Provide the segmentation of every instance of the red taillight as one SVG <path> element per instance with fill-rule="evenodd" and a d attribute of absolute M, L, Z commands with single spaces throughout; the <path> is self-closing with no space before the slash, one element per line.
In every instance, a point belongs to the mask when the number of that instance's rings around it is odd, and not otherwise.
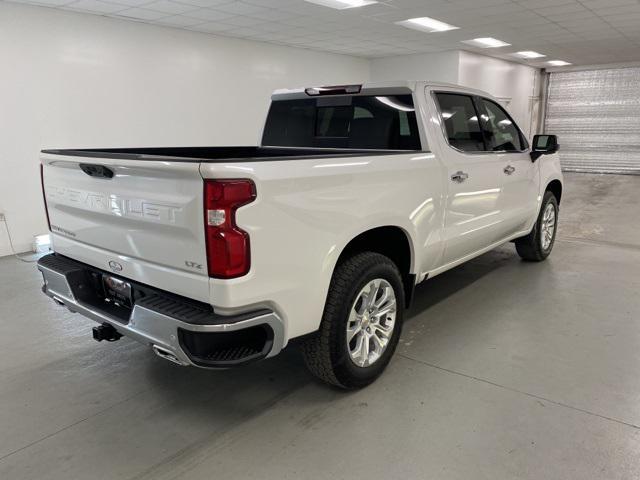
<path fill-rule="evenodd" d="M 40 167 L 40 173 L 41 185 L 45 210 L 46 217 L 49 231 L 51 231 L 51 226 L 49 216 L 48 208 L 47 204 L 45 191 L 44 182 L 43 164 L 41 162 Z"/>
<path fill-rule="evenodd" d="M 237 226 L 235 215 L 238 208 L 254 201 L 256 197 L 255 185 L 251 180 L 205 180 L 204 187 L 204 193 L 205 233 L 206 239 L 208 272 L 210 277 L 229 279 L 242 276 L 249 272 L 250 265 L 250 254 L 249 235 Z"/>

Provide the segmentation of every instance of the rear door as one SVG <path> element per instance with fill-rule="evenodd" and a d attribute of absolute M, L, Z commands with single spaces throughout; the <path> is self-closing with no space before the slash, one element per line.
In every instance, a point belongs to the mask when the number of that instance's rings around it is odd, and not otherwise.
<path fill-rule="evenodd" d="M 494 101 L 486 98 L 477 98 L 477 104 L 480 111 L 480 123 L 484 130 L 488 149 L 494 152 L 500 160 L 503 180 L 500 209 L 503 212 L 505 235 L 510 235 L 524 230 L 530 227 L 532 220 L 536 217 L 538 201 L 538 192 L 537 165 L 531 159 L 526 139 L 515 122 L 505 109 Z"/>
<path fill-rule="evenodd" d="M 143 283 L 205 301 L 209 298 L 203 211 L 203 181 L 199 171 L 199 162 L 189 162 L 130 160 L 53 155 L 44 153 L 42 157 L 44 187 L 55 251 L 61 254 L 94 266 Z"/>
<path fill-rule="evenodd" d="M 444 232 L 445 248 L 442 265 L 457 261 L 494 243 L 503 237 L 501 204 L 502 172 L 503 161 L 499 156 L 487 151 L 485 141 L 472 95 L 454 92 L 436 91 L 433 96 L 437 109 L 437 115 L 442 128 L 442 133 L 436 136 L 443 162 L 447 171 L 447 193 Z"/>

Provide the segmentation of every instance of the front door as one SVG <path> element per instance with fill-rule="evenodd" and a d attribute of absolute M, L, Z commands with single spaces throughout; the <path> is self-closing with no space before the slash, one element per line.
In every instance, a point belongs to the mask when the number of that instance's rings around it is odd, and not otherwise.
<path fill-rule="evenodd" d="M 527 141 L 515 122 L 503 108 L 494 101 L 484 98 L 479 98 L 477 102 L 480 113 L 481 125 L 485 131 L 485 136 L 489 148 L 496 153 L 500 162 L 503 181 L 500 209 L 503 213 L 505 236 L 512 235 L 530 228 L 537 214 L 538 202 L 538 174 L 537 165 L 532 161 L 528 151 Z"/>
<path fill-rule="evenodd" d="M 478 115 L 472 95 L 448 92 L 434 92 L 439 116 L 443 127 L 443 135 L 438 135 L 442 159 L 447 171 L 447 192 L 444 228 L 444 239 L 445 245 L 442 265 L 446 265 L 466 257 L 498 241 L 504 236 L 503 219 L 501 204 L 503 173 L 503 161 L 500 156 L 487 151 L 485 139 L 478 119 Z"/>

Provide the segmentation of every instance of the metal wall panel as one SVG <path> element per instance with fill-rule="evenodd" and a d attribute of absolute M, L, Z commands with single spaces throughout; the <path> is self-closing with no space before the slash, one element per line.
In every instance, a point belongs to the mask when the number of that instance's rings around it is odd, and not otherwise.
<path fill-rule="evenodd" d="M 560 158 L 564 170 L 571 171 L 606 173 L 640 174 L 640 68 L 619 68 L 598 70 L 550 73 L 545 124 L 545 132 L 558 135 L 561 147 Z"/>

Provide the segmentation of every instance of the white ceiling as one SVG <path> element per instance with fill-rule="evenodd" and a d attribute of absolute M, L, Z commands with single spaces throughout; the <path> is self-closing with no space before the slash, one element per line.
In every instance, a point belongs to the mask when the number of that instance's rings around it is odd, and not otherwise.
<path fill-rule="evenodd" d="M 547 55 L 543 60 L 561 59 L 577 65 L 640 61 L 640 0 L 383 0 L 379 3 L 359 8 L 340 10 L 320 6 L 300 0 L 10 0 L 18 2 L 79 11 L 214 34 L 371 58 L 459 49 L 474 51 L 502 58 L 514 59 L 508 54 L 522 50 L 534 50 Z M 460 28 L 446 32 L 426 33 L 398 26 L 395 22 L 426 15 Z M 478 37 L 493 37 L 512 44 L 508 47 L 485 49 L 471 47 L 459 42 Z M 523 63 L 542 65 L 538 60 Z"/>

